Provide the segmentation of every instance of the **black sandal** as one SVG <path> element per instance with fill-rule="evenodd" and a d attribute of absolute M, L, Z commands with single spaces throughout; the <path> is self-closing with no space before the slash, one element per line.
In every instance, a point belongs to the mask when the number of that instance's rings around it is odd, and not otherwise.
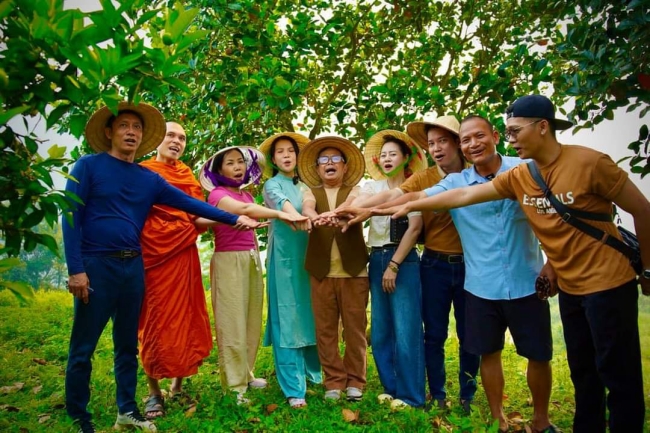
<path fill-rule="evenodd" d="M 165 416 L 164 398 L 160 395 L 152 395 L 145 401 L 144 412 L 145 418 L 148 420 L 152 420 L 161 417 Z M 160 413 L 157 415 L 151 415 L 154 413 Z"/>

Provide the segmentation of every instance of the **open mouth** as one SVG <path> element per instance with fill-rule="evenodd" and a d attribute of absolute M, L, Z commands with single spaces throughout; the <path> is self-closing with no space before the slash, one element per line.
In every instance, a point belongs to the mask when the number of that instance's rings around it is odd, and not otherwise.
<path fill-rule="evenodd" d="M 435 161 L 440 162 L 445 156 L 445 154 L 435 154 L 433 158 Z"/>
<path fill-rule="evenodd" d="M 237 173 L 233 175 L 233 178 L 236 180 L 242 180 L 244 176 L 244 173 Z"/>
<path fill-rule="evenodd" d="M 393 169 L 393 165 L 390 163 L 386 163 L 388 164 L 384 164 L 384 171 L 388 171 L 387 172 L 392 170 Z"/>
<path fill-rule="evenodd" d="M 330 167 L 325 169 L 325 173 L 329 175 L 329 174 L 333 174 L 337 172 L 336 168 L 332 167 Z"/>
<path fill-rule="evenodd" d="M 124 140 L 124 142 L 131 145 L 135 145 L 136 144 L 136 140 L 134 139 L 128 138 Z"/>
<path fill-rule="evenodd" d="M 169 149 L 171 151 L 178 153 L 180 152 L 180 148 L 176 146 L 170 146 Z"/>

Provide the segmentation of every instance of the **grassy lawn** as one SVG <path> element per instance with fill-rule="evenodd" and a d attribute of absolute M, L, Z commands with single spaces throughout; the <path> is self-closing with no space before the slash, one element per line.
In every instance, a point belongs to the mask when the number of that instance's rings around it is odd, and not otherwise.
<path fill-rule="evenodd" d="M 485 396 L 480 388 L 476 398 L 476 409 L 470 417 L 462 417 L 457 404 L 458 390 L 456 384 L 458 365 L 456 338 L 450 338 L 447 344 L 448 391 L 452 404 L 447 412 L 414 410 L 391 412 L 389 408 L 378 404 L 375 397 L 382 392 L 369 348 L 368 361 L 368 384 L 363 402 L 355 403 L 346 402 L 327 403 L 322 400 L 323 390 L 321 386 L 312 386 L 307 393 L 308 407 L 300 410 L 289 410 L 274 376 L 271 348 L 260 348 L 256 370 L 257 376 L 269 378 L 268 389 L 249 391 L 252 406 L 237 407 L 233 396 L 222 392 L 219 382 L 215 351 L 206 361 L 196 376 L 187 381 L 186 390 L 196 401 L 195 407 L 187 402 L 168 402 L 167 416 L 158 422 L 159 431 L 176 432 L 411 432 L 437 431 L 496 432 L 496 427 L 490 424 Z M 72 318 L 71 297 L 65 292 L 39 292 L 35 302 L 25 307 L 19 307 L 8 292 L 0 292 L 0 432 L 54 432 L 73 431 L 64 409 L 64 373 Z M 112 346 L 109 326 L 102 337 L 94 357 L 90 408 L 100 431 L 110 431 L 116 415 L 115 392 L 112 369 Z M 552 304 L 555 357 L 553 361 L 553 389 L 551 409 L 552 420 L 566 432 L 570 432 L 573 407 L 573 390 L 569 375 L 556 300 Z M 509 344 L 503 354 L 506 383 L 504 404 L 518 431 L 523 429 L 532 412 L 525 376 L 526 362 L 515 354 L 513 345 Z M 650 298 L 640 300 L 640 321 L 645 377 L 646 403 L 650 402 Z M 146 393 L 146 380 L 141 369 L 139 375 L 138 397 L 144 400 Z M 346 421 L 345 415 L 354 421 Z"/>

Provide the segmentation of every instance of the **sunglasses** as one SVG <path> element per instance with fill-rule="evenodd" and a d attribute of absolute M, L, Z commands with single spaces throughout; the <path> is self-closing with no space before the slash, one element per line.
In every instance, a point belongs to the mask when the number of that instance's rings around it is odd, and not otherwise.
<path fill-rule="evenodd" d="M 335 155 L 333 156 L 321 156 L 317 158 L 317 164 L 320 165 L 325 165 L 331 162 L 332 164 L 336 164 L 341 162 L 345 162 L 344 157 L 339 155 Z"/>

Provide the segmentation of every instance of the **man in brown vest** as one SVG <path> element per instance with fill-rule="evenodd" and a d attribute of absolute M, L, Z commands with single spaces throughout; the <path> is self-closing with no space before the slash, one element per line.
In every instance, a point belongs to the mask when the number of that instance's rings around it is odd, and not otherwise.
<path fill-rule="evenodd" d="M 334 209 L 344 204 L 348 204 L 360 193 L 357 184 L 364 174 L 365 164 L 361 152 L 352 142 L 340 137 L 322 137 L 312 141 L 299 153 L 298 168 L 301 178 L 311 189 L 305 191 L 303 199 L 303 215 L 308 216 L 313 224 L 308 245 L 305 266 L 311 277 L 311 291 L 319 358 L 325 374 L 325 399 L 338 400 L 345 388 L 348 400 L 361 400 L 366 382 L 366 311 L 369 295 L 369 286 L 366 267 L 368 256 L 360 223 L 342 233 L 333 214 Z M 344 325 L 345 357 L 340 357 L 338 332 L 339 320 Z"/>

